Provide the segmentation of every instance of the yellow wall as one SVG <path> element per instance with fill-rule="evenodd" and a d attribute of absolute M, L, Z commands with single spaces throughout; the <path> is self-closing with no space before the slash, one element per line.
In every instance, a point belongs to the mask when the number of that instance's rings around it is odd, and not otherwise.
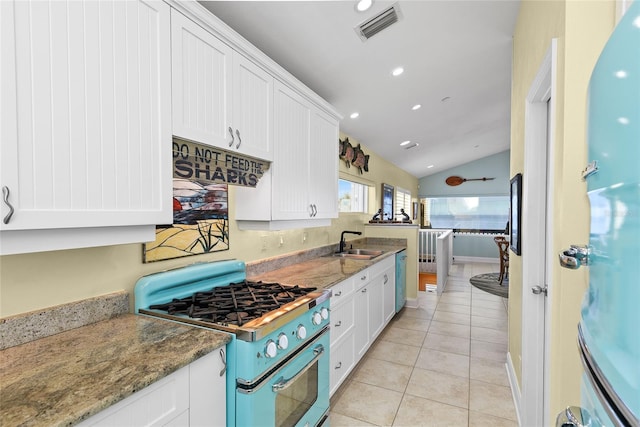
<path fill-rule="evenodd" d="M 524 169 L 524 112 L 526 96 L 553 37 L 558 39 L 556 110 L 554 165 L 555 180 L 551 187 L 554 208 L 552 254 L 573 243 L 587 243 L 589 236 L 588 212 L 589 208 L 585 185 L 580 175 L 588 161 L 585 135 L 586 123 L 586 102 L 588 82 L 597 58 L 613 28 L 615 5 L 614 0 L 586 1 L 579 0 L 545 1 L 525 1 L 521 5 L 514 38 L 513 61 L 511 151 L 511 176 L 518 172 L 527 173 Z M 550 312 L 551 326 L 549 367 L 550 371 L 550 391 L 549 425 L 553 424 L 556 415 L 566 406 L 580 403 L 579 385 L 581 368 L 576 342 L 580 305 L 588 282 L 585 270 L 572 271 L 563 269 L 554 261 L 551 274 L 552 294 Z M 522 333 L 521 319 L 522 291 L 522 258 L 512 255 L 510 262 L 509 335 L 509 349 L 519 383 L 522 379 L 520 360 Z"/>
<path fill-rule="evenodd" d="M 221 252 L 147 264 L 142 264 L 142 245 L 137 244 L 4 256 L 0 257 L 0 318 L 100 295 L 123 289 L 131 293 L 137 279 L 146 274 L 199 262 L 237 258 L 248 262 L 300 250 L 308 249 L 338 242 L 342 229 L 364 231 L 364 223 L 370 219 L 380 203 L 380 183 L 385 182 L 410 190 L 413 197 L 417 198 L 417 179 L 371 152 L 363 145 L 364 152 L 371 155 L 369 163 L 370 171 L 360 175 L 353 167 L 349 169 L 340 161 L 341 176 L 353 176 L 372 185 L 376 192 L 369 214 L 342 214 L 328 227 L 301 229 L 272 232 L 239 230 L 235 221 L 234 187 L 230 186 L 229 193 L 230 235 L 230 250 Z M 263 251 L 261 243 L 263 236 L 267 237 L 267 249 Z M 306 242 L 302 241 L 303 232 L 308 233 Z M 284 246 L 279 246 L 280 235 L 284 240 Z"/>

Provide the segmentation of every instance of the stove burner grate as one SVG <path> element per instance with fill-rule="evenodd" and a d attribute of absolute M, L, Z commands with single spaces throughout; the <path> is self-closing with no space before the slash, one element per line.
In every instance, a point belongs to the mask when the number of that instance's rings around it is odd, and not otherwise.
<path fill-rule="evenodd" d="M 219 324 L 241 326 L 305 295 L 317 289 L 312 287 L 288 286 L 275 283 L 245 281 L 238 283 L 231 283 L 226 286 L 215 287 L 209 291 L 197 292 L 187 297 L 173 300 L 167 303 L 151 305 L 150 309 L 165 311 L 171 315 L 180 314 L 205 321 Z"/>

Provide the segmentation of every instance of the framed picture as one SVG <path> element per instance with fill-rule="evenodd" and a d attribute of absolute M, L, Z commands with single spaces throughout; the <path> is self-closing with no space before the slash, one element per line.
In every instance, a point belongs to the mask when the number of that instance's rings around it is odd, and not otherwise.
<path fill-rule="evenodd" d="M 521 229 L 522 207 L 522 174 L 517 173 L 510 181 L 510 247 L 513 252 L 517 255 L 521 255 Z"/>
<path fill-rule="evenodd" d="M 388 184 L 382 183 L 382 211 L 381 220 L 390 221 L 394 219 L 394 187 Z"/>

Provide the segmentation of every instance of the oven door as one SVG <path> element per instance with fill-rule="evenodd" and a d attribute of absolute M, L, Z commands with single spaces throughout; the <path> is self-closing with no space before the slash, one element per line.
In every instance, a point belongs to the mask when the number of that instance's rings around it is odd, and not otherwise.
<path fill-rule="evenodd" d="M 316 426 L 323 423 L 328 413 L 329 402 L 329 330 L 327 327 L 306 345 L 286 360 L 273 372 L 268 374 L 251 388 L 236 387 L 236 424 L 244 426 Z"/>

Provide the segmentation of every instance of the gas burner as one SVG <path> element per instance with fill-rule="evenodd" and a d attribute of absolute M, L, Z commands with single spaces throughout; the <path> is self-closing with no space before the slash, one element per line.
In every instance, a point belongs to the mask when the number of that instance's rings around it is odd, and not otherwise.
<path fill-rule="evenodd" d="M 152 305 L 148 308 L 164 311 L 171 315 L 180 314 L 208 322 L 241 326 L 301 297 L 317 289 L 312 287 L 288 286 L 275 283 L 245 281 L 238 283 L 231 283 L 226 286 L 215 287 L 209 291 L 197 292 L 190 296 L 165 303 Z"/>

